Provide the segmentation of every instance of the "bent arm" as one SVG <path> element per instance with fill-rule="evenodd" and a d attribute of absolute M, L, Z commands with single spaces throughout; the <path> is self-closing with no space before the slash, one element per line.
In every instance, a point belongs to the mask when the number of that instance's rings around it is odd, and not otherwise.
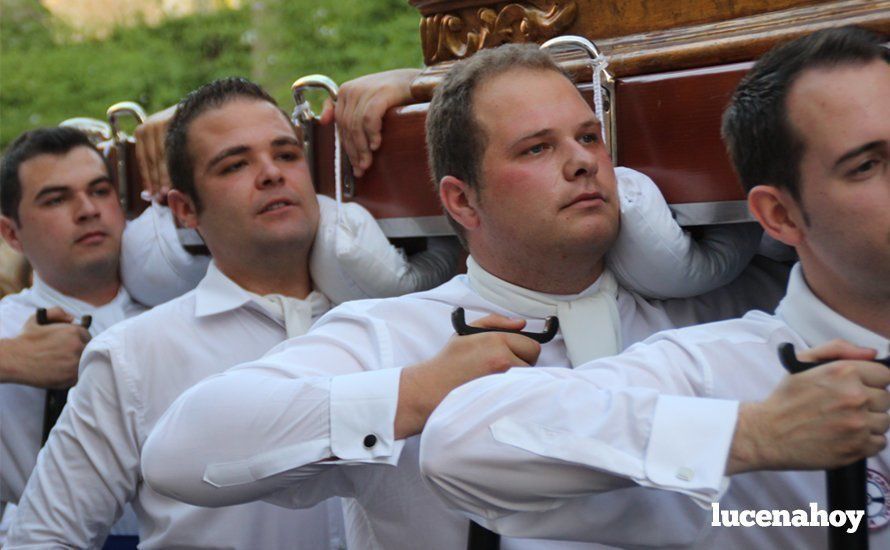
<path fill-rule="evenodd" d="M 496 528 L 527 536 L 590 539 L 587 527 L 579 524 L 579 532 L 564 532 L 570 527 L 545 520 L 551 512 L 578 499 L 591 498 L 596 508 L 600 493 L 636 485 L 673 491 L 705 504 L 719 498 L 726 487 L 724 472 L 734 432 L 738 405 L 734 402 L 685 396 L 707 395 L 706 377 L 693 369 L 678 376 L 665 363 L 664 351 L 649 348 L 634 349 L 627 357 L 603 359 L 574 370 L 555 368 L 515 369 L 507 373 L 473 381 L 452 392 L 432 415 L 422 436 L 421 469 L 437 494 L 450 504 Z M 535 521 L 521 521 L 526 514 L 535 517 Z"/>
<path fill-rule="evenodd" d="M 28 547 L 32 545 L 83 548 L 99 546 L 123 511 L 124 505 L 135 497 L 139 473 L 139 458 L 135 410 L 129 397 L 127 384 L 117 379 L 110 352 L 101 345 L 88 347 L 84 354 L 84 372 L 78 385 L 70 392 L 67 404 L 48 441 L 40 453 L 35 467 L 26 487 L 9 534 L 8 548 Z"/>
<path fill-rule="evenodd" d="M 309 334 L 283 343 L 263 358 L 209 378 L 183 393 L 163 416 L 147 440 L 142 454 L 143 474 L 147 483 L 157 492 L 191 504 L 214 507 L 238 504 L 260 499 L 273 499 L 277 502 L 302 507 L 342 493 L 342 477 L 331 470 L 342 464 L 396 464 L 404 442 L 395 440 L 393 433 L 400 369 L 393 368 L 386 354 L 377 353 L 376 337 L 386 330 L 385 326 L 374 326 L 374 322 L 342 318 L 325 323 Z"/>

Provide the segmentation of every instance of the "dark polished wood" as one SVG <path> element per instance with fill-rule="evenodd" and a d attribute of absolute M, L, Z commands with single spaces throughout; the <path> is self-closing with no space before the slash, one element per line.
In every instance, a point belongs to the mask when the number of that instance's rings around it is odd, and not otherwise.
<path fill-rule="evenodd" d="M 705 0 L 629 0 L 622 2 L 599 0 L 578 0 L 578 20 L 559 34 L 579 34 L 590 39 L 609 57 L 609 69 L 615 76 L 629 76 L 754 60 L 777 44 L 820 29 L 845 25 L 857 25 L 890 34 L 890 0 L 751 0 L 732 2 Z M 428 101 L 452 62 L 438 60 L 428 66 L 412 85 L 412 93 L 417 101 Z M 457 2 L 411 0 L 422 14 L 437 10 L 447 11 L 452 4 L 463 7 L 487 5 L 500 6 L 504 2 Z M 515 42 L 529 42 L 521 34 Z M 520 4 L 540 4 L 540 2 L 520 2 Z M 540 43 L 550 37 L 533 40 Z"/>
<path fill-rule="evenodd" d="M 648 76 L 621 78 L 616 81 L 618 142 L 618 157 L 615 164 L 636 169 L 650 176 L 659 186 L 669 203 L 682 203 L 742 200 L 745 194 L 731 166 L 720 137 L 720 126 L 722 114 L 737 84 L 752 64 L 742 63 L 708 68 L 679 71 Z"/>

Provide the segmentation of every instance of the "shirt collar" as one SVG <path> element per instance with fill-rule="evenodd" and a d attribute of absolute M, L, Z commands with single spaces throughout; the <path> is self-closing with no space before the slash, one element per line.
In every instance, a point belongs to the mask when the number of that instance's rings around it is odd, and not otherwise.
<path fill-rule="evenodd" d="M 890 353 L 890 340 L 854 323 L 840 315 L 815 296 L 805 281 L 800 263 L 797 263 L 792 270 L 786 295 L 777 308 L 776 315 L 781 318 L 811 346 L 819 345 L 838 338 L 846 340 L 856 345 L 877 350 L 878 356 L 882 357 Z"/>
<path fill-rule="evenodd" d="M 256 304 L 261 312 L 269 314 L 268 309 L 262 306 L 261 297 L 241 287 L 220 271 L 215 262 L 211 261 L 206 274 L 196 288 L 196 317 L 203 317 L 235 310 L 249 304 Z M 330 303 L 324 295 L 314 289 L 306 299 L 311 309 L 314 318 L 330 308 Z"/>
<path fill-rule="evenodd" d="M 215 262 L 211 261 L 209 265 L 205 276 L 196 287 L 196 316 L 201 317 L 213 315 L 237 309 L 254 301 L 251 293 L 241 287 L 218 269 Z"/>
<path fill-rule="evenodd" d="M 122 320 L 127 316 L 127 312 L 134 303 L 125 288 L 121 286 L 116 296 L 109 302 L 100 306 L 95 306 L 65 294 L 54 288 L 42 280 L 37 272 L 35 271 L 31 291 L 32 299 L 38 307 L 59 307 L 75 317 L 92 316 L 94 320 L 89 331 L 93 334 L 98 334 L 114 324 Z"/>

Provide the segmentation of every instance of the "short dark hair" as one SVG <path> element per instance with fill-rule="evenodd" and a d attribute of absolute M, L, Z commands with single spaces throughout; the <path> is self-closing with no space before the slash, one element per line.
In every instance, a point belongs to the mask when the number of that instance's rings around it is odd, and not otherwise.
<path fill-rule="evenodd" d="M 723 116 L 722 135 L 736 171 L 746 191 L 759 184 L 768 184 L 787 189 L 796 200 L 800 201 L 800 164 L 804 150 L 803 140 L 789 120 L 787 112 L 787 94 L 800 75 L 809 69 L 833 67 L 846 64 L 865 64 L 879 59 L 890 63 L 890 50 L 881 45 L 887 38 L 857 27 L 843 27 L 822 30 L 774 48 L 759 60 L 742 80 Z"/>
<path fill-rule="evenodd" d="M 557 72 L 569 78 L 548 53 L 535 44 L 506 44 L 496 48 L 484 49 L 464 60 L 458 62 L 449 70 L 442 83 L 437 86 L 430 104 L 426 121 L 426 135 L 429 165 L 434 186 L 438 192 L 439 183 L 444 177 L 450 175 L 464 181 L 472 188 L 479 188 L 481 184 L 480 178 L 481 162 L 488 139 L 474 116 L 473 97 L 475 90 L 486 81 L 513 69 L 526 69 Z M 451 218 L 446 211 L 446 216 L 462 243 L 466 245 L 462 227 Z"/>
<path fill-rule="evenodd" d="M 200 209 L 200 202 L 195 185 L 193 162 L 188 149 L 188 130 L 194 120 L 207 111 L 217 108 L 237 98 L 249 98 L 267 102 L 277 106 L 277 102 L 260 86 L 243 77 L 227 77 L 210 82 L 189 93 L 179 104 L 167 130 L 165 142 L 166 157 L 169 176 L 173 187 L 188 195 Z M 282 112 L 285 119 L 289 120 L 286 114 Z"/>
<path fill-rule="evenodd" d="M 81 146 L 86 147 L 95 152 L 107 164 L 105 158 L 90 140 L 86 134 L 79 130 L 69 127 L 50 127 L 34 129 L 26 132 L 15 139 L 5 152 L 0 170 L 0 213 L 20 224 L 19 209 L 22 197 L 22 187 L 19 172 L 21 165 L 27 161 L 42 154 L 63 155 L 75 148 Z"/>

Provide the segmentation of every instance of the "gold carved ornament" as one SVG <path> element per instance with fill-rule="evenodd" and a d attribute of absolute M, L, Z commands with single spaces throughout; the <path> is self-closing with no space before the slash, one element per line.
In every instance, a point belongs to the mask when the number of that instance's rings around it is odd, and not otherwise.
<path fill-rule="evenodd" d="M 551 0 L 534 3 L 510 3 L 498 9 L 490 8 L 467 9 L 456 13 L 443 13 L 424 17 L 421 22 L 421 32 L 425 62 L 429 65 L 466 57 L 481 49 L 493 47 L 506 43 L 539 43 L 558 35 L 573 23 L 577 15 L 577 3 L 573 0 Z"/>

